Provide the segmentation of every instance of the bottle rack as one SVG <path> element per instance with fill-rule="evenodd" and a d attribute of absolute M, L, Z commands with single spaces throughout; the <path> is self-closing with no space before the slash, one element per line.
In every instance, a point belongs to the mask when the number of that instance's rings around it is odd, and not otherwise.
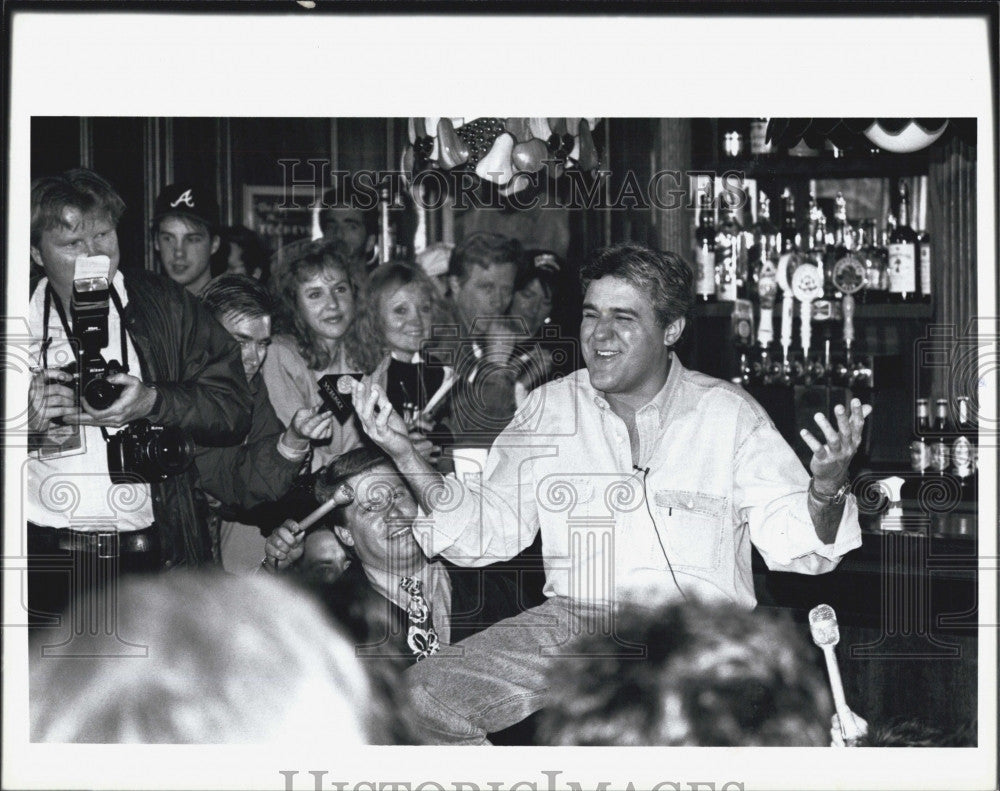
<path fill-rule="evenodd" d="M 706 373 L 728 379 L 738 377 L 767 410 L 794 449 L 799 450 L 798 428 L 814 428 L 806 403 L 837 403 L 853 394 L 874 405 L 876 417 L 868 428 L 871 436 L 871 460 L 908 468 L 907 447 L 914 416 L 899 404 L 912 404 L 913 390 L 927 387 L 914 355 L 907 353 L 925 332 L 925 325 L 934 319 L 937 309 L 934 301 L 905 303 L 865 303 L 860 293 L 856 297 L 854 317 L 857 333 L 851 356 L 872 362 L 874 388 L 852 391 L 849 382 L 828 383 L 798 376 L 782 385 L 756 377 L 749 381 L 739 362 L 744 351 L 759 359 L 759 345 L 742 346 L 731 328 L 734 302 L 697 302 L 690 313 L 692 331 L 687 334 L 686 361 Z M 828 151 L 815 156 L 796 156 L 783 152 L 753 155 L 726 156 L 720 143 L 720 123 L 715 119 L 696 119 L 692 125 L 692 164 L 694 169 L 722 175 L 733 171 L 757 182 L 757 189 L 771 197 L 771 221 L 780 229 L 784 220 L 778 198 L 787 187 L 799 208 L 808 204 L 810 180 L 891 179 L 928 175 L 932 151 L 926 150 L 909 154 L 875 153 L 858 149 L 837 157 Z M 809 357 L 814 361 L 824 359 L 824 334 L 832 339 L 831 360 L 835 365 L 844 358 L 841 320 L 814 321 Z M 800 320 L 796 309 L 791 360 L 802 361 L 798 327 Z M 780 296 L 773 313 L 775 342 L 781 336 Z M 782 362 L 781 345 L 773 342 L 769 348 L 771 358 Z M 825 392 L 827 386 L 846 388 L 846 392 Z M 754 299 L 755 326 L 759 320 L 759 306 Z"/>

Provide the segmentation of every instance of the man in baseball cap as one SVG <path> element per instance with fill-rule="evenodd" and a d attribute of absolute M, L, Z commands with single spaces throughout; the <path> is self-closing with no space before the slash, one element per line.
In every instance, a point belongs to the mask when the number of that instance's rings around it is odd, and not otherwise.
<path fill-rule="evenodd" d="M 212 191 L 202 186 L 189 183 L 176 183 L 162 190 L 155 203 L 152 231 L 154 247 L 158 254 L 165 274 L 195 295 L 199 295 L 211 280 L 210 259 L 220 246 L 218 204 Z"/>

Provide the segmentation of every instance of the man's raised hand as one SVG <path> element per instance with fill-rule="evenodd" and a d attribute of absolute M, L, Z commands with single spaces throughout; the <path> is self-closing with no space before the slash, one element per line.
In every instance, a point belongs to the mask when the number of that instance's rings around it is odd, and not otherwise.
<path fill-rule="evenodd" d="M 839 403 L 835 408 L 835 414 L 838 426 L 834 428 L 827 418 L 821 413 L 815 414 L 815 420 L 826 442 L 821 444 L 807 429 L 802 429 L 800 433 L 803 439 L 813 452 L 810 465 L 817 490 L 820 494 L 831 495 L 846 481 L 850 462 L 860 446 L 865 420 L 871 413 L 872 409 L 870 405 L 862 405 L 859 399 L 854 398 L 851 403 L 850 413 Z"/>
<path fill-rule="evenodd" d="M 379 447 L 392 458 L 399 459 L 416 452 L 407 427 L 401 417 L 396 413 L 383 389 L 376 384 L 369 385 L 364 382 L 352 381 L 352 395 L 354 409 L 364 430 Z"/>

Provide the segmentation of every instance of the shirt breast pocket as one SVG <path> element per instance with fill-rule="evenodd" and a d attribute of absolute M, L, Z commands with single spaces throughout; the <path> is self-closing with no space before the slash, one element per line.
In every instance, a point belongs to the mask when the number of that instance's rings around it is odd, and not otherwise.
<path fill-rule="evenodd" d="M 560 514 L 572 517 L 590 516 L 594 508 L 595 488 L 593 477 L 585 475 L 571 474 L 550 474 L 542 478 L 538 485 L 536 495 L 539 508 L 543 513 Z"/>
<path fill-rule="evenodd" d="M 727 501 L 724 497 L 680 490 L 657 490 L 654 495 L 656 528 L 664 539 L 672 567 L 706 570 L 715 570 L 720 565 L 727 510 Z"/>

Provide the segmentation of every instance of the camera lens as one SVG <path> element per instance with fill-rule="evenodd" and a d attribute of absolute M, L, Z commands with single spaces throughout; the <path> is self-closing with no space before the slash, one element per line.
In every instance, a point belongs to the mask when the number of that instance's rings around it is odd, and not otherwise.
<path fill-rule="evenodd" d="M 107 454 L 109 473 L 112 483 L 118 485 L 138 482 L 136 476 L 128 470 L 128 463 L 125 457 L 125 449 L 123 443 L 123 433 L 118 433 L 109 437 L 107 441 Z"/>
<path fill-rule="evenodd" d="M 176 428 L 169 427 L 161 429 L 148 445 L 149 455 L 162 470 L 166 474 L 171 475 L 181 472 L 187 467 L 191 460 L 193 453 L 193 447 L 191 442 L 184 432 Z"/>
<path fill-rule="evenodd" d="M 89 405 L 96 410 L 104 410 L 111 406 L 118 398 L 122 390 L 122 386 L 113 384 L 102 378 L 92 380 L 86 384 L 83 390 L 84 397 Z"/>

